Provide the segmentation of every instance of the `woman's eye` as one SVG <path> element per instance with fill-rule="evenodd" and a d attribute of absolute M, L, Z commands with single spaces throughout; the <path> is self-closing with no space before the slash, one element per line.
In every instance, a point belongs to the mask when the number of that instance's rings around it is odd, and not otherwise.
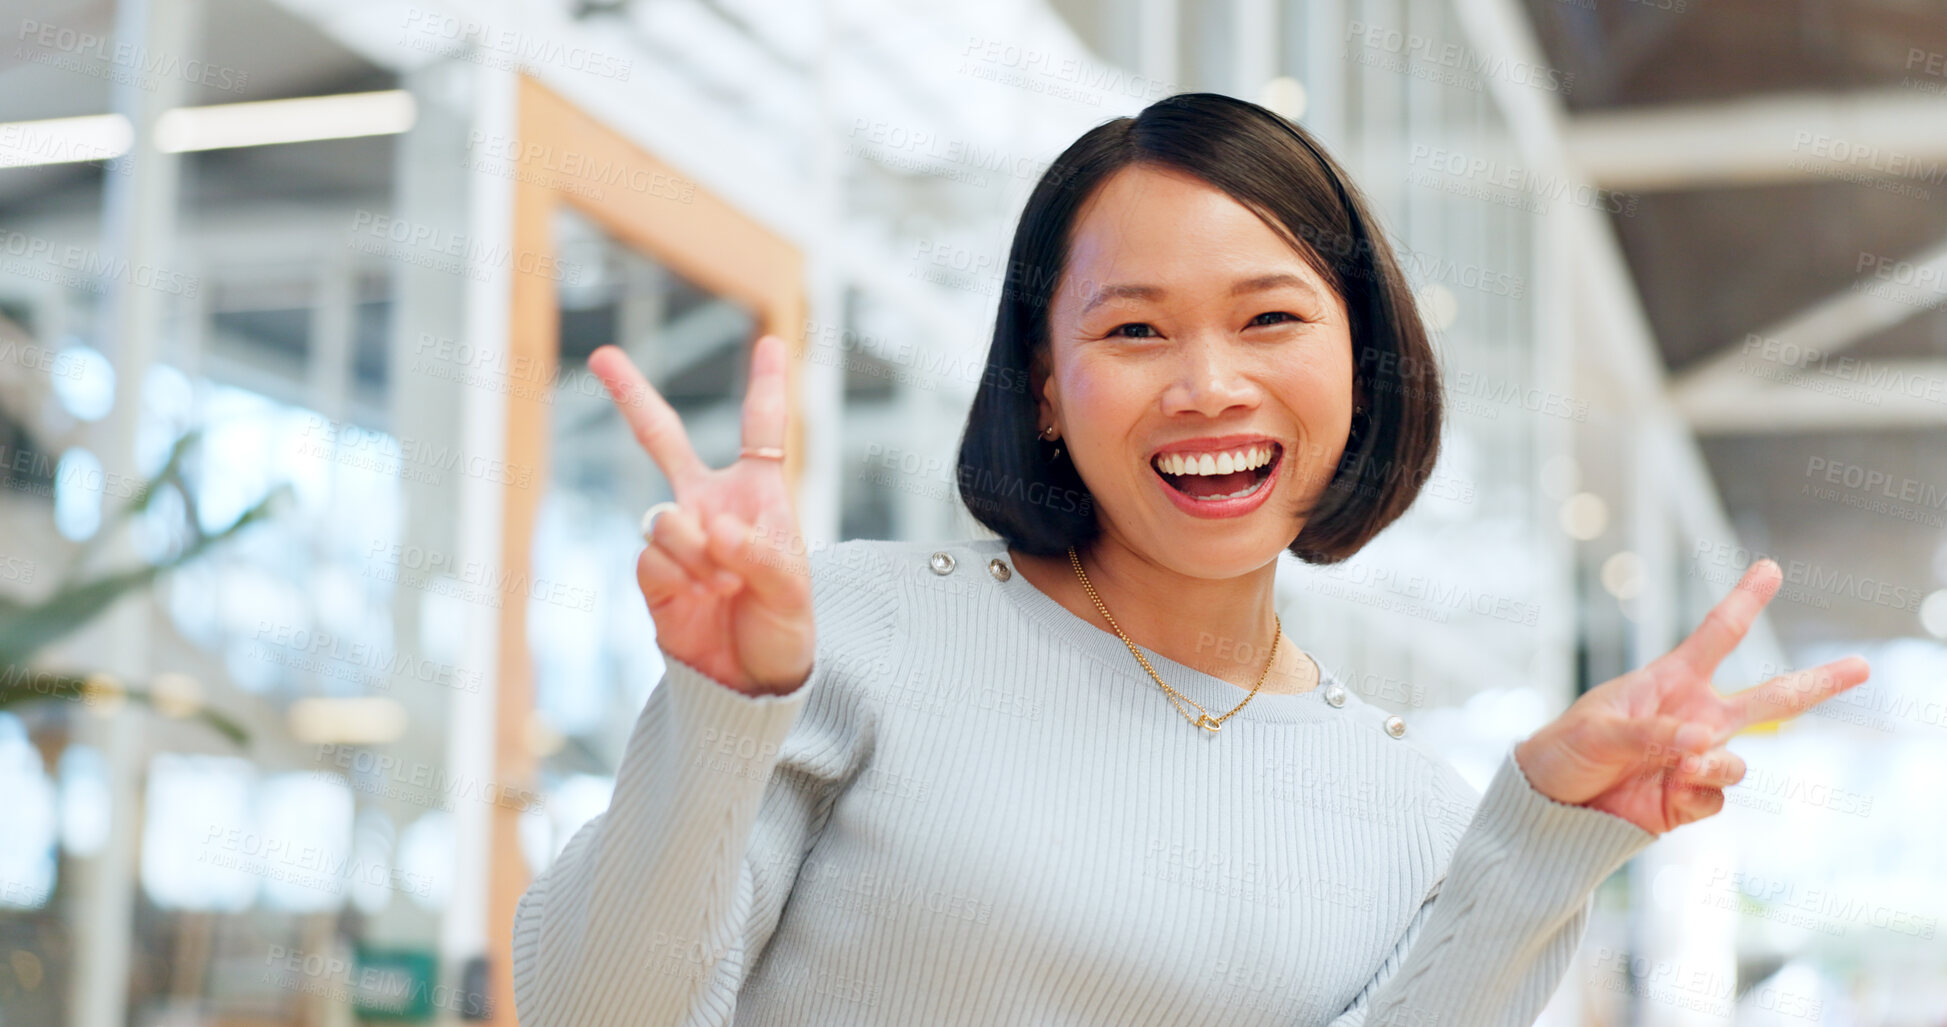
<path fill-rule="evenodd" d="M 1256 326 L 1299 321 L 1297 317 L 1285 312 L 1275 311 L 1261 314 L 1252 319 L 1249 326 Z"/>
<path fill-rule="evenodd" d="M 1132 338 L 1152 338 L 1158 336 L 1152 325 L 1144 323 L 1128 323 L 1116 327 L 1108 333 L 1112 337 L 1116 336 Z"/>

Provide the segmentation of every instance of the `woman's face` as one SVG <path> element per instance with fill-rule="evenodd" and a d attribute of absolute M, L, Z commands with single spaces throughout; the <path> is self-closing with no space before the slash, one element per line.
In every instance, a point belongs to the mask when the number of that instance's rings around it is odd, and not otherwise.
<path fill-rule="evenodd" d="M 1149 560 L 1196 578 L 1230 577 L 1261 568 L 1292 542 L 1336 466 L 1347 440 L 1354 397 L 1350 332 L 1344 304 L 1310 265 L 1255 214 L 1215 187 L 1180 172 L 1133 164 L 1107 178 L 1079 214 L 1066 267 L 1050 310 L 1050 359 L 1040 387 L 1043 424 L 1058 425 L 1064 446 L 1093 497 L 1103 530 Z"/>

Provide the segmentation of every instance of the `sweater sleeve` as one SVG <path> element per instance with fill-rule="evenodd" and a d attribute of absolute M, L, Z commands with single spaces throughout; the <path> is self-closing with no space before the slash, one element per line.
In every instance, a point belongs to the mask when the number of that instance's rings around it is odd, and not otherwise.
<path fill-rule="evenodd" d="M 753 697 L 735 691 L 672 656 L 636 723 L 620 763 L 609 809 L 580 829 L 517 904 L 512 944 L 517 1019 L 526 1027 L 729 1024 L 742 984 L 772 935 L 803 858 L 818 837 L 833 803 L 870 754 L 875 720 L 860 699 L 859 680 L 889 660 L 897 610 L 885 587 L 833 572 L 831 559 L 814 553 L 812 567 L 818 646 L 809 680 L 789 695 Z"/>
<path fill-rule="evenodd" d="M 1420 908 L 1375 978 L 1330 1027 L 1529 1027 L 1549 1001 L 1584 934 L 1595 888 L 1656 836 L 1613 814 L 1558 802 L 1534 790 L 1515 759 L 1511 746 L 1456 846 L 1444 878 Z"/>

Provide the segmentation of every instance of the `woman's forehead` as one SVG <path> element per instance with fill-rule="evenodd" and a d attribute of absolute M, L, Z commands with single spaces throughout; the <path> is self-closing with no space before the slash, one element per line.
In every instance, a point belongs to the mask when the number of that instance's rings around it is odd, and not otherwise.
<path fill-rule="evenodd" d="M 1183 283 L 1200 280 L 1214 287 L 1227 288 L 1235 281 L 1285 272 L 1322 286 L 1317 273 L 1289 241 L 1253 211 L 1223 191 L 1184 173 L 1134 164 L 1109 177 L 1078 213 L 1064 266 L 1087 281 L 1084 302 L 1105 284 L 1154 285 L 1148 278 L 1165 277 Z"/>

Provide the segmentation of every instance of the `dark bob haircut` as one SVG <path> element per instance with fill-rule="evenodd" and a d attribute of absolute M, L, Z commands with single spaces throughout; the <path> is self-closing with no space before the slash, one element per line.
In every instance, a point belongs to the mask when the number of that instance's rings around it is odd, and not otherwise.
<path fill-rule="evenodd" d="M 1037 437 L 1039 378 L 1048 355 L 1050 308 L 1062 278 L 1074 223 L 1087 200 L 1114 172 L 1136 164 L 1184 172 L 1228 194 L 1282 235 L 1346 305 L 1354 354 L 1354 393 L 1366 412 L 1355 416 L 1338 466 L 1289 548 L 1308 563 L 1335 563 L 1351 556 L 1409 508 L 1437 459 L 1443 400 L 1434 355 L 1411 293 L 1386 240 L 1348 176 L 1303 129 L 1261 106 L 1214 93 L 1167 96 L 1132 118 L 1117 118 L 1088 131 L 1059 156 L 1033 188 L 1015 233 L 987 362 L 961 443 L 957 470 L 959 492 L 972 515 L 1012 546 L 1029 554 L 1050 555 L 1085 546 L 1099 534 L 1093 499 L 1066 453 Z"/>

